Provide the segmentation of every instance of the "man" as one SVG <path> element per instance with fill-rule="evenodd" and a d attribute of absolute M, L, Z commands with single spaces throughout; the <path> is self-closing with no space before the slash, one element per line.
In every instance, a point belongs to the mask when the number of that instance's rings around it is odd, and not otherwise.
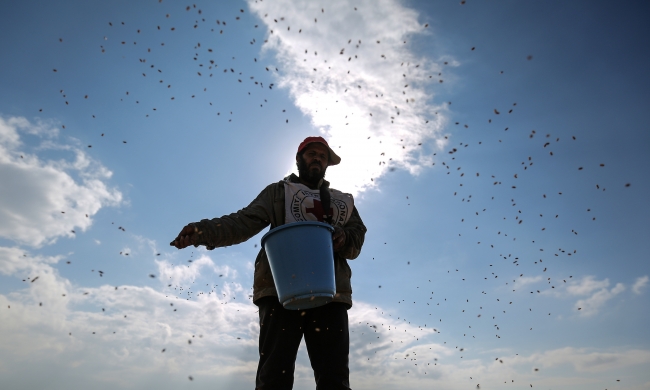
<path fill-rule="evenodd" d="M 364 239 L 366 229 L 354 205 L 352 196 L 330 188 L 324 177 L 328 166 L 337 165 L 341 160 L 322 137 L 308 137 L 298 147 L 296 158 L 299 175 L 292 174 L 279 182 L 267 186 L 250 205 L 235 213 L 218 218 L 192 223 L 184 227 L 177 237 L 171 244 L 179 249 L 192 245 L 204 245 L 209 249 L 237 244 L 247 240 L 269 225 L 272 229 L 287 223 L 303 221 L 325 221 L 333 225 L 335 230 L 332 235 L 334 252 L 336 292 L 332 302 L 320 307 L 303 310 L 287 310 L 279 302 L 267 256 L 263 247 L 260 251 L 255 262 L 253 302 L 259 307 L 260 326 L 259 349 L 260 358 L 256 378 L 256 389 L 292 389 L 295 361 L 300 342 L 304 335 L 318 390 L 349 389 L 349 370 L 348 366 L 349 340 L 347 310 L 352 306 L 351 270 L 346 260 L 355 258 L 359 255 Z M 332 205 L 327 210 L 323 210 L 323 203 Z"/>

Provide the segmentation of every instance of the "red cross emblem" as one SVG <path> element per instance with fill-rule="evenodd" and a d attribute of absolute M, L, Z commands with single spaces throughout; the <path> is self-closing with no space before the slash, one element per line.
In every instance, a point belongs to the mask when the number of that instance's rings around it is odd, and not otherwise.
<path fill-rule="evenodd" d="M 316 199 L 313 200 L 314 206 L 315 207 L 310 208 L 306 208 L 306 212 L 310 213 L 315 216 L 316 216 L 317 220 L 321 222 L 324 222 L 324 213 L 321 201 L 320 201 Z M 330 207 L 329 211 L 329 215 L 333 215 L 333 208 Z"/>

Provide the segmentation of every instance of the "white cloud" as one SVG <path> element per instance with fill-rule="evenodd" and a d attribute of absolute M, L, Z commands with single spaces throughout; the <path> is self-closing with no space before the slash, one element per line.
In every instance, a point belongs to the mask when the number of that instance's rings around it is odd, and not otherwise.
<path fill-rule="evenodd" d="M 160 261 L 156 261 L 161 280 L 165 283 L 177 286 L 190 284 L 202 275 L 205 276 L 205 269 L 210 270 L 219 277 L 236 279 L 238 275 L 236 270 L 226 265 L 222 266 L 217 266 L 209 256 L 204 254 L 197 258 L 186 264 L 174 265 L 165 260 Z"/>
<path fill-rule="evenodd" d="M 48 316 L 50 321 L 56 321 L 59 317 L 53 313 L 61 312 L 64 306 L 60 298 L 68 295 L 72 284 L 66 279 L 62 278 L 54 266 L 65 256 L 45 256 L 33 255 L 27 251 L 16 247 L 0 247 L 0 274 L 19 278 L 23 280 L 25 285 L 25 289 L 13 291 L 10 296 L 22 302 L 28 302 L 35 305 L 42 304 L 47 308 L 41 311 L 49 314 L 44 319 Z"/>
<path fill-rule="evenodd" d="M 571 283 L 566 289 L 567 292 L 572 295 L 587 295 L 591 294 L 596 290 L 600 290 L 608 287 L 610 283 L 608 279 L 600 281 L 595 280 L 594 276 L 585 276 L 580 282 L 576 281 Z"/>
<path fill-rule="evenodd" d="M 135 235 L 134 237 L 138 242 L 141 246 L 144 245 L 148 246 L 152 253 L 152 256 L 156 256 L 160 254 L 159 250 L 158 250 L 156 241 L 139 235 Z"/>
<path fill-rule="evenodd" d="M 57 128 L 52 125 L 54 124 L 42 120 L 38 120 L 34 123 L 29 122 L 25 117 L 14 117 L 4 118 L 0 117 L 0 145 L 3 145 L 15 147 L 21 145 L 20 137 L 17 131 L 17 129 L 27 134 L 50 138 L 56 137 L 59 132 Z"/>
<path fill-rule="evenodd" d="M 623 283 L 617 283 L 614 287 L 610 288 L 610 279 L 596 280 L 594 276 L 588 275 L 579 280 L 572 280 L 565 284 L 559 286 L 551 291 L 545 291 L 541 294 L 562 298 L 582 297 L 574 305 L 573 309 L 583 316 L 588 317 L 598 313 L 606 303 L 627 289 Z"/>
<path fill-rule="evenodd" d="M 7 184 L 0 187 L 0 236 L 21 244 L 37 247 L 54 242 L 58 238 L 64 236 L 72 238 L 79 231 L 85 231 L 92 223 L 91 217 L 103 207 L 109 205 L 117 205 L 123 200 L 120 192 L 107 186 L 105 182 L 111 176 L 111 172 L 74 146 L 58 144 L 50 140 L 43 142 L 37 152 L 42 153 L 48 150 L 55 149 L 65 152 L 69 159 L 53 160 L 42 160 L 37 154 L 24 152 L 19 131 L 39 137 L 55 138 L 58 131 L 44 122 L 32 123 L 21 117 L 0 118 L 0 182 Z"/>
<path fill-rule="evenodd" d="M 613 288 L 608 289 L 610 283 L 608 279 L 598 281 L 592 276 L 587 276 L 578 281 L 574 282 L 567 286 L 566 290 L 570 295 L 579 296 L 588 296 L 588 297 L 577 301 L 574 306 L 575 309 L 579 310 L 581 315 L 586 316 L 591 316 L 598 313 L 600 309 L 604 306 L 606 302 L 610 300 L 625 290 L 624 284 L 618 283 Z"/>
<path fill-rule="evenodd" d="M 165 377 L 176 383 L 190 375 L 207 383 L 224 383 L 238 377 L 242 384 L 227 388 L 248 388 L 254 380 L 257 362 L 257 339 L 259 333 L 257 307 L 243 299 L 241 304 L 231 298 L 232 293 L 244 299 L 245 290 L 235 292 L 228 284 L 214 294 L 198 294 L 195 299 L 187 300 L 146 287 L 131 286 L 86 288 L 72 288 L 65 297 L 58 294 L 52 298 L 61 301 L 60 306 L 49 303 L 42 307 L 22 295 L 0 296 L 0 357 L 10 381 L 21 381 L 22 365 L 29 361 L 32 368 L 55 365 L 60 373 L 76 372 L 77 367 L 94 366 L 93 370 L 85 370 L 79 380 L 97 381 L 100 387 L 140 388 L 164 371 Z M 381 309 L 358 301 L 350 312 L 351 350 L 350 361 L 355 387 L 366 388 L 383 381 L 407 388 L 418 388 L 417 383 L 437 375 L 432 372 L 439 359 L 451 358 L 458 350 L 425 340 L 437 333 L 431 328 L 421 328 L 382 313 Z M 313 376 L 303 348 L 302 357 L 297 363 L 296 382 L 312 388 Z M 408 371 L 418 375 L 409 380 L 401 378 Z M 168 383 L 159 387 L 170 388 Z M 185 286 L 192 285 L 189 278 Z"/>
<path fill-rule="evenodd" d="M 618 283 L 615 287 L 610 290 L 604 288 L 595 292 L 589 298 L 578 300 L 574 306 L 576 308 L 581 310 L 581 314 L 585 316 L 590 316 L 598 313 L 598 312 L 605 304 L 608 301 L 625 290 L 625 286 L 621 283 Z"/>
<path fill-rule="evenodd" d="M 32 273 L 42 268 L 51 264 L 55 264 L 64 257 L 62 256 L 51 257 L 49 256 L 33 256 L 28 252 L 16 247 L 0 247 L 0 273 L 7 275 L 14 275 L 21 272 L 30 272 Z"/>
<path fill-rule="evenodd" d="M 29 370 L 43 372 L 52 369 L 60 374 L 48 377 L 48 388 L 59 389 L 70 385 L 64 378 L 74 375 L 76 384 L 95 383 L 93 388 L 104 389 L 114 388 L 133 389 L 148 387 L 153 383 L 158 388 L 176 388 L 193 376 L 193 386 L 201 389 L 219 387 L 238 389 L 250 388 L 254 380 L 257 363 L 258 316 L 256 307 L 244 298 L 246 292 L 221 289 L 212 294 L 197 294 L 190 301 L 149 287 L 127 286 L 114 287 L 106 285 L 92 288 L 67 287 L 66 296 L 57 294 L 42 306 L 22 292 L 0 297 L 0 368 L 5 384 L 12 388 L 24 387 L 30 380 L 42 377 L 28 375 Z M 593 377 L 601 374 L 611 380 L 611 373 L 647 364 L 650 360 L 650 352 L 645 350 L 607 350 L 564 348 L 521 356 L 505 350 L 475 351 L 444 344 L 439 337 L 451 330 L 413 325 L 403 319 L 390 316 L 380 308 L 358 300 L 349 312 L 351 382 L 354 389 L 411 389 L 435 387 L 454 389 L 474 388 L 479 382 L 482 388 L 498 387 L 505 380 L 554 387 L 568 383 L 575 384 L 574 388 L 588 388 L 590 383 L 604 383 Z M 295 388 L 313 388 L 313 374 L 303 347 L 298 356 Z M 55 262 L 49 258 L 35 258 L 26 262 L 33 264 Z M 12 256 L 23 256 L 22 250 L 13 248 L 4 252 Z M 544 373 L 554 367 L 571 370 L 550 375 Z M 26 283 L 28 291 L 38 285 L 40 279 L 33 283 Z M 199 261 L 204 270 L 211 266 L 204 259 Z M 541 367 L 542 375 L 532 372 L 532 367 Z M 44 383 L 35 383 L 30 388 L 44 388 Z M 183 285 L 192 287 L 191 278 L 186 278 Z M 504 364 L 494 360 L 495 356 L 502 357 Z M 233 300 L 230 294 L 237 294 L 237 300 Z"/>
<path fill-rule="evenodd" d="M 352 4 L 343 0 L 329 1 L 322 12 L 320 3 L 284 1 L 249 1 L 250 9 L 258 15 L 271 31 L 262 50 L 274 52 L 280 69 L 278 85 L 288 89 L 297 106 L 328 139 L 330 144 L 343 159 L 345 169 L 333 168 L 327 173 L 339 189 L 355 193 L 376 185 L 375 181 L 391 169 L 402 168 L 415 175 L 424 167 L 432 165 L 433 150 L 447 144 L 441 132 L 445 122 L 445 106 L 432 104 L 431 89 L 425 87 L 446 77 L 438 75 L 443 67 L 429 58 L 416 55 L 410 47 L 411 40 L 417 35 L 431 37 L 430 33 L 418 19 L 418 13 L 395 0 L 363 0 Z"/>
<path fill-rule="evenodd" d="M 53 268 L 63 257 L 34 256 L 19 248 L 0 247 L 0 274 L 25 278 L 23 289 L 15 289 L 8 295 L 0 295 L 0 369 L 4 385 L 13 388 L 24 387 L 32 378 L 23 367 L 40 367 L 39 372 L 56 366 L 56 371 L 70 373 L 89 365 L 96 367 L 85 371 L 74 383 L 97 382 L 100 388 L 142 388 L 157 382 L 160 388 L 179 380 L 187 380 L 188 375 L 210 379 L 210 383 L 230 388 L 229 383 L 246 378 L 237 388 L 244 388 L 255 376 L 258 327 L 256 309 L 247 298 L 245 290 L 238 284 L 231 282 L 209 293 L 196 293 L 190 300 L 176 295 L 173 287 L 158 291 L 149 287 L 104 285 L 97 287 L 74 286 Z M 190 264 L 189 273 L 182 270 L 188 266 L 173 266 L 159 261 L 162 276 L 170 276 L 187 289 L 192 287 L 194 271 L 207 268 L 234 278 L 237 273 L 226 267 L 218 267 L 205 255 Z M 47 384 L 39 383 L 26 386 L 30 388 L 63 388 L 70 385 L 66 380 Z M 165 381 L 159 377 L 161 371 L 167 372 Z"/>
<path fill-rule="evenodd" d="M 350 335 L 350 366 L 354 374 L 354 388 L 388 388 L 388 384 L 410 387 L 416 383 L 406 384 L 410 382 L 403 376 L 409 372 L 423 376 L 419 380 L 428 375 L 433 377 L 439 359 L 443 360 L 457 353 L 456 349 L 434 342 L 437 335 L 438 330 L 432 326 L 419 326 L 413 325 L 401 318 L 395 318 L 384 313 L 382 308 L 363 302 L 356 302 L 349 313 Z"/>
<path fill-rule="evenodd" d="M 534 354 L 527 357 L 515 357 L 512 363 L 516 365 L 533 363 L 540 367 L 549 368 L 570 365 L 578 372 L 596 373 L 613 370 L 618 371 L 622 368 L 637 365 L 644 365 L 650 362 L 650 351 L 644 350 L 608 351 L 600 351 L 592 349 L 580 348 L 567 347 Z"/>
<path fill-rule="evenodd" d="M 257 329 L 255 307 L 248 302 L 244 303 L 231 302 L 214 294 L 189 301 L 172 297 L 147 287 L 121 286 L 117 290 L 110 285 L 97 288 L 75 289 L 64 298 L 60 294 L 55 298 L 64 303 L 55 310 L 47 303 L 42 306 L 18 296 L 10 297 L 0 295 L 0 346 L 0 370 L 3 374 L 3 383 L 24 383 L 29 380 L 23 367 L 27 365 L 45 370 L 53 366 L 61 373 L 80 372 L 79 382 L 98 382 L 98 388 L 147 388 L 149 383 L 158 383 L 158 388 L 169 387 L 170 383 L 186 381 L 189 375 L 222 385 L 234 378 L 243 377 L 250 383 L 254 377 L 256 365 L 256 341 Z M 47 386 L 35 386 L 35 388 L 61 388 L 69 382 L 55 379 Z M 94 367 L 90 369 L 77 370 L 90 366 Z"/>
<path fill-rule="evenodd" d="M 632 290 L 635 294 L 640 295 L 648 283 L 649 279 L 648 275 L 645 276 L 637 278 L 633 286 L 632 285 Z"/>
<path fill-rule="evenodd" d="M 533 277 L 527 277 L 525 276 L 520 278 L 516 280 L 515 285 L 517 288 L 521 288 L 529 284 L 533 284 L 541 282 L 544 278 L 540 275 Z"/>

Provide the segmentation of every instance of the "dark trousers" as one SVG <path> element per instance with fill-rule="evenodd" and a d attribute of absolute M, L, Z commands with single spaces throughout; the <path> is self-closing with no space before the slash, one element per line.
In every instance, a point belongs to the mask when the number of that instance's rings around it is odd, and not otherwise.
<path fill-rule="evenodd" d="M 330 303 L 320 307 L 303 310 L 287 310 L 280 304 L 277 297 L 265 297 L 258 300 L 260 323 L 259 349 L 260 357 L 256 379 L 256 390 L 288 390 L 293 389 L 295 361 L 301 340 L 304 334 L 307 350 L 314 373 L 317 390 L 343 389 L 349 390 L 349 370 L 348 366 L 349 340 L 347 305 L 343 303 Z"/>

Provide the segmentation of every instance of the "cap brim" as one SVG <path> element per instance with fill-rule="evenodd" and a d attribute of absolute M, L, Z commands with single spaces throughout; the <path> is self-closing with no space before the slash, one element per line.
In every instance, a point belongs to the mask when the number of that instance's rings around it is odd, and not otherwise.
<path fill-rule="evenodd" d="M 328 166 L 337 165 L 341 162 L 341 158 L 328 146 L 327 145 L 329 152 L 329 159 Z"/>

